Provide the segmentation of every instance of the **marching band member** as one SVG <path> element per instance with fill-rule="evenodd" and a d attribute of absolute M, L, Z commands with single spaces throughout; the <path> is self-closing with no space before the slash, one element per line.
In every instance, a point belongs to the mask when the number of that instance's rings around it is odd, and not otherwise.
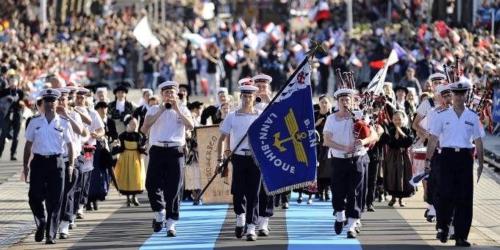
<path fill-rule="evenodd" d="M 87 144 L 93 146 L 95 146 L 97 142 L 96 139 L 100 137 L 104 136 L 104 126 L 103 122 L 96 111 L 88 108 L 86 99 L 90 91 L 84 88 L 80 88 L 76 91 L 75 106 L 75 111 L 82 115 L 82 121 L 84 121 L 84 126 L 87 131 L 86 137 L 82 137 L 81 143 L 84 145 Z M 90 183 L 91 171 L 85 173 L 81 173 L 79 180 L 79 187 L 80 191 L 75 191 L 75 209 L 77 212 L 77 219 L 83 219 L 83 209 L 81 205 L 87 205 Z M 90 123 L 86 123 L 83 117 L 90 117 Z"/>
<path fill-rule="evenodd" d="M 23 164 L 25 177 L 31 169 L 29 193 L 29 203 L 34 216 L 37 227 L 35 235 L 35 242 L 43 241 L 45 233 L 46 244 L 54 244 L 58 229 L 60 216 L 60 212 L 64 194 L 64 184 L 65 168 L 62 156 L 65 146 L 67 147 L 69 168 L 73 167 L 73 148 L 71 139 L 72 135 L 72 130 L 70 122 L 56 113 L 57 104 L 56 100 L 60 97 L 60 92 L 54 89 L 48 89 L 42 90 L 41 95 L 43 99 L 44 113 L 32 119 L 31 120 L 26 130 L 26 141 L 24 152 Z M 32 151 L 34 156 L 29 165 L 28 164 Z M 46 219 L 43 202 L 45 201 L 47 217 Z"/>
<path fill-rule="evenodd" d="M 429 206 L 427 214 L 427 221 L 432 222 L 434 221 L 436 217 L 439 217 L 438 202 L 438 197 L 437 193 L 439 189 L 439 166 L 441 151 L 440 147 L 438 142 L 430 164 L 431 168 L 427 182 L 427 187 L 424 191 L 426 192 L 427 202 Z M 452 103 L 452 95 L 449 83 L 444 83 L 436 86 L 436 91 L 438 96 L 439 104 L 437 107 L 431 109 L 428 113 L 426 117 L 422 120 L 421 124 L 426 131 L 430 130 L 429 129 L 429 125 L 434 122 L 433 120 L 438 113 L 448 108 Z M 454 230 L 450 229 L 450 233 Z M 442 135 L 441 137 L 438 139 L 442 139 Z"/>
<path fill-rule="evenodd" d="M 164 220 L 166 219 L 167 237 L 176 237 L 176 230 L 175 226 L 179 218 L 179 209 L 182 191 L 184 175 L 184 148 L 186 141 L 186 130 L 192 130 L 194 126 L 191 115 L 188 109 L 181 104 L 177 95 L 178 87 L 178 83 L 171 81 L 167 81 L 160 84 L 159 87 L 163 99 L 162 103 L 158 106 L 151 107 L 146 114 L 144 123 L 141 131 L 148 136 L 151 147 L 149 151 L 149 163 L 146 176 L 146 187 L 151 207 L 154 212 L 153 227 L 154 232 L 158 232 L 162 230 Z"/>
<path fill-rule="evenodd" d="M 223 155 L 228 156 L 233 150 L 234 152 L 231 162 L 233 167 L 232 185 L 231 189 L 233 196 L 234 211 L 236 214 L 236 223 L 235 234 L 237 238 L 242 238 L 244 233 L 244 228 L 246 225 L 246 237 L 247 241 L 255 241 L 257 237 L 255 229 L 258 223 L 259 213 L 259 193 L 261 185 L 261 174 L 259 168 L 254 162 L 247 137 L 242 143 L 238 149 L 235 149 L 236 145 L 245 135 L 249 127 L 259 116 L 259 112 L 254 108 L 255 92 L 259 89 L 252 85 L 251 81 L 248 80 L 240 85 L 239 89 L 241 93 L 241 107 L 237 110 L 229 113 L 220 126 L 221 135 L 219 138 L 217 146 L 218 161 L 222 163 Z M 229 138 L 230 146 L 229 148 L 222 146 L 227 142 L 226 138 Z"/>
<path fill-rule="evenodd" d="M 437 218 L 438 236 L 441 242 L 448 242 L 449 225 L 453 216 L 455 243 L 456 246 L 470 247 L 471 244 L 467 241 L 468 236 L 471 225 L 473 212 L 473 181 L 474 145 L 478 159 L 478 176 L 482 172 L 483 166 L 483 144 L 481 138 L 485 136 L 484 130 L 480 123 L 478 116 L 472 111 L 464 106 L 467 98 L 467 94 L 471 89 L 471 83 L 461 80 L 451 84 L 451 90 L 453 94 L 453 106 L 438 112 L 429 125 L 430 138 L 427 150 L 426 165 L 427 172 L 431 169 L 430 163 L 435 151 L 438 141 L 442 151 L 438 177 L 440 183 L 438 192 L 439 196 L 438 209 L 441 212 Z"/>
<path fill-rule="evenodd" d="M 413 121 L 412 128 L 416 131 L 416 135 L 423 141 L 427 140 L 429 136 L 428 130 L 422 126 L 426 121 L 422 122 L 429 112 L 434 107 L 436 102 L 439 103 L 439 95 L 435 95 L 434 98 L 428 98 L 420 103 L 416 111 L 416 116 Z M 433 91 L 435 90 L 436 86 L 445 83 L 446 79 L 445 75 L 441 73 L 434 73 L 429 76 L 430 84 L 428 88 Z M 435 209 L 430 200 L 424 195 L 424 200 L 429 204 L 423 216 L 429 221 L 433 221 L 435 217 Z M 423 180 L 424 194 L 428 194 L 427 193 L 427 182 Z"/>
<path fill-rule="evenodd" d="M 331 161 L 332 172 L 331 187 L 333 197 L 332 202 L 336 219 L 334 228 L 337 234 L 341 233 L 347 217 L 348 227 L 347 238 L 356 238 L 358 221 L 361 217 L 363 198 L 363 181 L 364 172 L 369 161 L 366 150 L 364 146 L 371 142 L 371 138 L 361 139 L 354 135 L 354 129 L 355 123 L 353 119 L 352 109 L 355 90 L 345 86 L 340 88 L 333 94 L 338 104 L 338 111 L 328 116 L 323 131 L 324 145 L 329 147 L 328 157 Z M 359 128 L 358 132 L 370 130 L 367 126 Z"/>
<path fill-rule="evenodd" d="M 268 226 L 269 222 L 269 218 L 273 216 L 274 212 L 274 196 L 268 196 L 265 191 L 264 187 L 262 182 L 260 189 L 259 196 L 259 215 L 257 228 L 259 236 L 269 236 L 269 230 Z M 271 96 L 272 94 L 270 86 L 272 79 L 269 75 L 263 74 L 258 74 L 251 79 L 255 85 L 259 89 L 256 93 L 255 108 L 261 113 L 267 106 L 271 101 Z"/>
<path fill-rule="evenodd" d="M 315 128 L 320 134 L 320 140 L 317 146 L 317 152 L 319 165 L 317 171 L 317 180 L 318 190 L 320 201 L 329 201 L 329 190 L 331 173 L 331 169 L 328 163 L 327 155 L 328 151 L 328 147 L 324 146 L 323 143 L 324 139 L 323 138 L 322 133 L 327 117 L 332 113 L 331 110 L 332 106 L 330 101 L 326 94 L 319 96 L 319 109 L 315 113 Z"/>
<path fill-rule="evenodd" d="M 66 239 L 69 235 L 69 225 L 74 219 L 74 195 L 79 174 L 77 169 L 70 168 L 69 162 L 70 162 L 68 158 L 70 154 L 65 150 L 63 157 L 66 166 L 65 185 L 61 213 L 61 222 L 59 227 L 60 239 Z M 68 120 L 72 128 L 71 138 L 74 151 L 72 155 L 75 157 L 79 155 L 81 150 L 81 145 L 80 136 L 85 135 L 83 123 L 79 114 L 73 108 L 69 106 L 69 89 L 65 88 L 59 88 L 61 95 L 58 100 L 59 104 L 56 111 L 60 116 Z"/>

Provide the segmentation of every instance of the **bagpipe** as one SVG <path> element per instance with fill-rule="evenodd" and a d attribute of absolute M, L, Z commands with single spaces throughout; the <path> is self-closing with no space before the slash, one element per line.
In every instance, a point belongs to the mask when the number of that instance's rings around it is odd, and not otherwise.
<path fill-rule="evenodd" d="M 353 133 L 355 139 L 364 139 L 370 136 L 371 131 L 370 124 L 363 119 L 365 112 L 363 109 L 365 107 L 360 105 L 360 110 L 362 115 L 356 115 L 352 109 L 346 106 L 347 111 L 351 114 L 353 122 Z M 354 81 L 353 72 L 345 72 L 341 73 L 340 69 L 336 68 L 336 74 L 338 79 L 340 83 L 340 88 L 346 88 L 355 89 L 355 85 Z M 360 103 L 365 103 L 369 101 L 364 95 Z"/>
<path fill-rule="evenodd" d="M 491 108 L 493 93 L 493 86 L 499 82 L 498 76 L 496 76 L 491 78 L 487 79 L 485 88 L 483 90 L 481 95 L 480 93 L 481 89 L 476 86 L 476 84 L 472 84 L 472 90 L 469 91 L 465 105 L 473 111 L 480 117 L 480 121 L 484 124 L 486 129 L 491 132 L 493 131 L 493 126 L 491 112 Z M 461 60 L 458 56 L 455 56 L 455 65 L 444 65 L 445 72 L 449 83 L 458 82 L 463 75 L 464 69 L 462 65 Z"/>

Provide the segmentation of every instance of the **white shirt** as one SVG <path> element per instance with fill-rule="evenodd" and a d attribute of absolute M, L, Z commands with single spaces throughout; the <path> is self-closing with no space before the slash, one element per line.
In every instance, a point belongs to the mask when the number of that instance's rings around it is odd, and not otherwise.
<path fill-rule="evenodd" d="M 84 124 L 88 131 L 89 131 L 89 135 L 85 137 L 81 137 L 81 142 L 82 144 L 87 143 L 90 145 L 96 145 L 96 139 L 92 138 L 90 135 L 90 133 L 94 132 L 99 129 L 104 128 L 104 124 L 97 111 L 85 108 L 80 107 L 76 107 L 83 113 L 89 115 L 91 119 L 91 123 L 90 125 Z"/>
<path fill-rule="evenodd" d="M 82 145 L 81 142 L 82 137 L 72 130 L 71 133 L 71 140 L 73 147 L 73 155 L 75 158 L 80 154 Z M 78 125 L 83 126 L 83 122 L 80 115 L 75 111 L 73 110 L 68 113 L 71 119 L 75 121 Z M 63 156 L 67 157 L 68 156 L 67 147 L 63 147 L 64 151 Z M 71 123 L 68 124 L 71 126 Z"/>
<path fill-rule="evenodd" d="M 353 120 L 350 118 L 346 119 L 342 118 L 338 119 L 335 113 L 328 116 L 326 120 L 325 125 L 323 129 L 323 134 L 329 133 L 333 136 L 331 138 L 335 143 L 343 145 L 352 145 L 355 140 L 353 130 Z M 342 155 L 350 152 L 343 151 L 333 148 L 329 148 L 328 154 L 329 158 L 336 155 Z M 361 151 L 365 150 L 364 147 Z"/>
<path fill-rule="evenodd" d="M 269 103 L 261 102 L 257 103 L 254 107 L 256 109 L 260 112 L 263 112 L 265 108 L 269 105 Z"/>
<path fill-rule="evenodd" d="M 149 134 L 149 138 L 150 144 L 161 143 L 180 143 L 180 145 L 184 145 L 186 140 L 185 137 L 185 131 L 186 131 L 184 123 L 181 117 L 172 109 L 167 109 L 162 113 L 151 127 Z M 154 116 L 160 110 L 160 106 L 153 106 L 147 111 L 146 116 Z M 181 113 L 185 116 L 191 119 L 191 114 L 187 107 L 180 105 L 179 108 Z"/>
<path fill-rule="evenodd" d="M 42 115 L 32 118 L 26 130 L 25 136 L 27 141 L 33 142 L 32 151 L 35 154 L 46 155 L 63 154 L 66 143 L 71 143 L 71 138 L 73 131 L 68 120 L 65 119 L 56 114 L 49 124 L 43 113 Z"/>
<path fill-rule="evenodd" d="M 433 108 L 430 103 L 428 99 L 427 99 L 419 105 L 416 111 L 419 116 L 425 117 L 429 111 Z"/>
<path fill-rule="evenodd" d="M 116 111 L 117 109 L 120 113 L 124 112 L 125 106 L 125 100 L 122 101 L 116 100 Z"/>
<path fill-rule="evenodd" d="M 459 118 L 453 108 L 447 108 L 449 109 L 437 112 L 429 126 L 429 132 L 434 135 L 440 137 L 439 143 L 442 148 L 448 147 L 457 148 L 474 148 L 473 141 L 474 140 L 485 136 L 484 128 L 482 126 L 477 115 L 472 111 L 466 108 Z"/>
<path fill-rule="evenodd" d="M 241 113 L 237 111 L 230 112 L 223 121 L 220 127 L 221 134 L 222 133 L 230 136 L 230 150 L 233 151 L 238 143 L 243 137 L 247 133 L 248 129 L 253 122 L 257 119 L 260 114 L 258 111 L 254 114 Z M 250 146 L 248 141 L 248 137 L 246 137 L 239 147 L 234 153 L 239 154 L 244 154 L 243 151 L 250 150 Z"/>

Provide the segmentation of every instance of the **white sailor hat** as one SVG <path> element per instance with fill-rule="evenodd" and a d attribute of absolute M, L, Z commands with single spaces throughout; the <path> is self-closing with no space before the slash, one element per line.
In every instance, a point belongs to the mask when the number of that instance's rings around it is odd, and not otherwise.
<path fill-rule="evenodd" d="M 238 85 L 242 86 L 243 85 L 253 85 L 253 79 L 249 77 L 244 77 L 246 78 L 243 78 L 238 81 Z"/>
<path fill-rule="evenodd" d="M 107 88 L 105 87 L 100 87 L 96 89 L 96 93 L 103 92 L 107 92 Z"/>
<path fill-rule="evenodd" d="M 57 88 L 57 90 L 62 94 L 60 95 L 65 94 L 69 94 L 70 90 L 68 88 L 64 87 L 60 88 Z"/>
<path fill-rule="evenodd" d="M 86 95 L 91 91 L 85 88 L 77 88 L 76 93 L 78 95 Z"/>
<path fill-rule="evenodd" d="M 225 87 L 221 87 L 217 90 L 217 94 L 223 93 L 228 94 L 228 89 Z"/>
<path fill-rule="evenodd" d="M 161 90 L 159 91 L 162 91 L 168 89 L 176 89 L 177 91 L 178 87 L 178 84 L 176 82 L 172 81 L 166 81 L 162 83 L 157 87 Z"/>
<path fill-rule="evenodd" d="M 250 84 L 244 84 L 239 87 L 240 92 L 243 93 L 255 93 L 258 89 L 258 87 L 256 87 Z"/>
<path fill-rule="evenodd" d="M 48 100 L 54 100 L 58 99 L 61 95 L 61 92 L 55 89 L 49 88 L 41 90 L 39 96 L 43 98 L 41 99 Z"/>
<path fill-rule="evenodd" d="M 463 92 L 471 89 L 472 87 L 472 85 L 468 79 L 464 78 L 463 78 L 456 82 L 452 83 L 450 87 L 452 92 Z"/>
<path fill-rule="evenodd" d="M 272 77 L 268 75 L 264 74 L 259 74 L 252 77 L 252 80 L 256 83 L 262 83 L 260 82 L 266 83 L 270 83 L 272 81 Z"/>
<path fill-rule="evenodd" d="M 356 92 L 354 89 L 346 88 L 341 88 L 334 92 L 334 98 L 338 98 L 342 96 L 352 96 L 357 93 Z"/>
<path fill-rule="evenodd" d="M 75 86 L 68 86 L 64 88 L 68 89 L 69 92 L 74 92 L 78 90 L 79 88 Z"/>
<path fill-rule="evenodd" d="M 435 73 L 434 73 L 429 76 L 429 80 L 432 81 L 442 80 L 446 79 L 446 76 L 442 73 L 437 72 Z"/>
<path fill-rule="evenodd" d="M 439 84 L 436 88 L 436 92 L 439 94 L 443 94 L 448 91 L 451 91 L 451 84 L 445 83 L 447 84 Z"/>
<path fill-rule="evenodd" d="M 153 93 L 154 92 L 150 89 L 148 88 L 144 88 L 142 89 L 141 90 L 141 91 L 144 96 L 145 93 L 149 93 L 151 96 Z"/>

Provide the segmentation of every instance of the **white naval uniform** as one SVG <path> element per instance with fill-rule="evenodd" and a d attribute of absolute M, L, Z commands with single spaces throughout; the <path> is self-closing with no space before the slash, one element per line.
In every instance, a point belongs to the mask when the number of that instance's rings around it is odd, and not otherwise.
<path fill-rule="evenodd" d="M 353 153 L 329 147 L 328 156 L 332 169 L 331 183 L 332 197 L 332 204 L 336 217 L 335 228 L 337 235 L 343 230 L 337 227 L 348 219 L 348 232 L 353 234 L 358 221 L 360 220 L 365 200 L 364 193 L 364 189 L 366 186 L 363 181 L 369 163 L 369 159 L 365 146 L 355 149 Z M 353 119 L 337 118 L 337 113 L 333 113 L 327 117 L 323 131 L 325 139 L 327 133 L 331 134 L 331 138 L 335 143 L 343 145 L 352 145 L 356 139 L 353 132 Z"/>
<path fill-rule="evenodd" d="M 29 203 L 38 226 L 46 222 L 46 235 L 51 239 L 55 239 L 59 225 L 61 208 L 63 200 L 64 190 L 65 166 L 62 158 L 62 154 L 67 144 L 71 143 L 72 129 L 69 121 L 56 114 L 54 118 L 49 123 L 44 115 L 42 115 L 32 118 L 26 130 L 26 140 L 32 143 L 32 151 L 34 156 L 30 164 L 31 176 L 30 174 Z M 47 212 L 47 220 L 45 215 L 43 202 L 45 201 Z"/>
<path fill-rule="evenodd" d="M 261 173 L 258 167 L 255 163 L 252 157 L 249 143 L 247 136 L 236 150 L 236 146 L 241 139 L 245 136 L 251 124 L 259 117 L 260 113 L 257 109 L 254 114 L 248 114 L 237 111 L 230 112 L 223 121 L 220 127 L 221 134 L 229 135 L 230 141 L 230 150 L 234 152 L 231 161 L 233 168 L 231 191 L 233 198 L 234 213 L 240 218 L 240 224 L 237 223 L 237 227 L 244 227 L 246 222 L 248 227 L 255 229 L 259 222 L 260 209 L 259 206 L 259 196 L 261 184 Z"/>
<path fill-rule="evenodd" d="M 167 221 L 167 230 L 173 230 L 176 222 L 179 218 L 180 198 L 183 190 L 184 172 L 184 148 L 186 141 L 186 127 L 182 119 L 178 113 L 172 109 L 166 109 L 152 125 L 149 131 L 149 142 L 151 146 L 149 152 L 149 160 L 146 179 L 146 188 L 148 192 L 148 196 L 152 210 L 157 214 L 155 221 L 158 223 L 165 218 Z M 156 115 L 157 112 L 161 112 L 159 106 L 153 106 L 147 112 L 145 118 Z M 179 105 L 180 112 L 189 119 L 192 115 L 185 105 Z"/>
<path fill-rule="evenodd" d="M 237 111 L 234 111 L 229 113 L 223 121 L 220 127 L 220 131 L 225 134 L 230 136 L 230 150 L 233 152 L 237 144 L 246 133 L 251 124 L 257 119 L 260 114 L 258 111 L 254 114 L 249 114 L 241 113 Z M 245 155 L 250 148 L 247 136 L 243 141 L 239 147 L 234 153 L 240 155 Z"/>
<path fill-rule="evenodd" d="M 185 136 L 185 132 L 186 128 L 180 116 L 172 109 L 165 110 L 151 127 L 149 133 L 149 141 L 151 145 L 157 145 L 166 143 L 170 143 L 179 144 L 176 146 L 183 146 L 186 140 Z M 159 106 L 152 106 L 146 114 L 146 117 L 155 115 L 160 109 Z M 185 105 L 180 105 L 179 108 L 182 114 L 187 117 L 191 117 L 191 113 Z"/>
<path fill-rule="evenodd" d="M 430 133 L 435 136 L 439 137 L 439 143 L 441 147 L 441 151 L 439 169 L 437 176 L 439 185 L 437 192 L 439 202 L 435 205 L 438 211 L 437 222 L 437 228 L 442 229 L 447 235 L 453 217 L 454 235 L 456 239 L 460 239 L 467 240 L 472 221 L 473 207 L 473 182 L 474 140 L 484 137 L 485 133 L 477 115 L 466 107 L 459 118 L 452 107 L 437 113 L 430 124 Z"/>
<path fill-rule="evenodd" d="M 33 143 L 32 150 L 33 154 L 47 155 L 63 154 L 65 145 L 65 143 L 71 143 L 73 131 L 69 122 L 69 121 L 56 114 L 53 119 L 49 124 L 44 114 L 32 118 L 26 130 L 26 140 Z"/>

